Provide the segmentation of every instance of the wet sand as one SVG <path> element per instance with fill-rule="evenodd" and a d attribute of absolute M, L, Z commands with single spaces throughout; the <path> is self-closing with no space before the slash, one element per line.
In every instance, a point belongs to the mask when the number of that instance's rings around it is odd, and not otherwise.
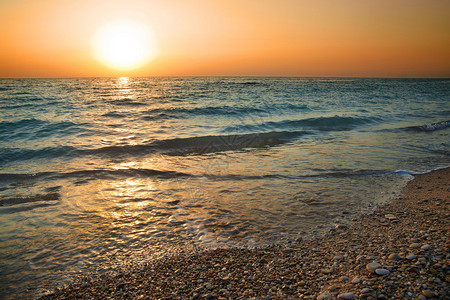
<path fill-rule="evenodd" d="M 146 264 L 139 268 L 119 272 L 113 276 L 87 274 L 69 287 L 55 291 L 41 299 L 337 299 L 450 299 L 450 269 L 449 233 L 450 215 L 450 168 L 419 176 L 408 184 L 399 198 L 353 220 L 351 224 L 338 226 L 323 235 L 286 245 L 254 249 L 219 249 L 195 253 L 185 253 Z"/>

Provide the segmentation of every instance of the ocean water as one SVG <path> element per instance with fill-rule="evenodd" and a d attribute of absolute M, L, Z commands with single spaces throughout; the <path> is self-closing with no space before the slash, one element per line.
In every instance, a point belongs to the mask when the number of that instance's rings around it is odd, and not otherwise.
<path fill-rule="evenodd" d="M 28 298 L 68 283 L 77 275 L 84 272 L 112 273 L 115 268 L 172 254 L 182 249 L 190 251 L 218 247 L 256 247 L 274 243 L 288 243 L 306 235 L 318 234 L 394 197 L 414 174 L 449 166 L 450 79 L 364 79 L 205 77 L 201 78 L 107 78 L 85 79 L 0 79 L 0 294 L 7 298 Z"/>

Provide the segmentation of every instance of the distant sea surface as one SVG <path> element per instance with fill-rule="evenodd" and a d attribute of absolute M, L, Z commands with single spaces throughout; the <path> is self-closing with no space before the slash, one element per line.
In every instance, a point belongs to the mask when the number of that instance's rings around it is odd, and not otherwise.
<path fill-rule="evenodd" d="M 88 79 L 0 79 L 0 295 L 10 299 L 31 297 L 68 283 L 80 272 L 108 273 L 119 267 L 173 254 L 182 249 L 190 251 L 218 247 L 256 247 L 274 243 L 284 244 L 306 235 L 320 234 L 324 230 L 345 222 L 381 203 L 391 200 L 414 174 L 449 166 L 450 79 L 364 79 L 206 77 L 202 78 L 110 78 Z"/>

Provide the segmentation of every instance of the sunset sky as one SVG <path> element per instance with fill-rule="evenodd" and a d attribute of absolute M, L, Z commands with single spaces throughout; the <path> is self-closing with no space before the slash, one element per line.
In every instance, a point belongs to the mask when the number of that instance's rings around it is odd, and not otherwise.
<path fill-rule="evenodd" d="M 69 77 L 102 76 L 205 76 L 213 75 L 300 76 L 390 77 L 450 77 L 450 0 L 320 0 L 314 1 L 292 0 L 67 0 L 0 0 L 0 77 Z M 139 28 L 136 34 L 116 26 L 117 36 L 124 35 L 126 40 L 112 41 L 111 33 L 104 33 L 114 25 L 127 23 Z M 120 53 L 107 53 L 109 49 L 119 49 Z"/>

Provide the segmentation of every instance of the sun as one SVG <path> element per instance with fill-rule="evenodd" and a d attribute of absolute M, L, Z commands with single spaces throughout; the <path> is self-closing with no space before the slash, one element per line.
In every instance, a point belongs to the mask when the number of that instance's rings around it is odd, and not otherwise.
<path fill-rule="evenodd" d="M 157 52 L 155 36 L 151 30 L 142 23 L 130 20 L 118 20 L 103 25 L 95 33 L 93 41 L 93 48 L 95 56 L 100 62 L 109 67 L 118 70 L 129 70 L 136 69 L 145 65 L 155 57 Z"/>

